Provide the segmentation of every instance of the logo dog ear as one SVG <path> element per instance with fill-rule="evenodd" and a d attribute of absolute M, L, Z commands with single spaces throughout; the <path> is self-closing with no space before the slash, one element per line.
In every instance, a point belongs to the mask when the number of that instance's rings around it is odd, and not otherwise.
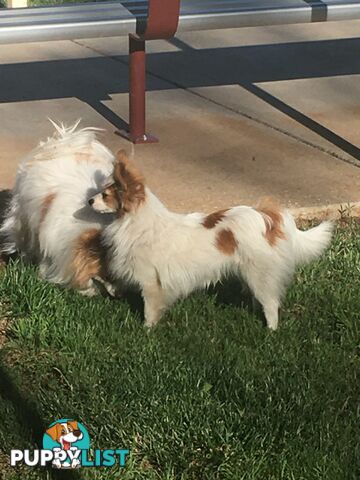
<path fill-rule="evenodd" d="M 77 421 L 72 421 L 73 420 L 66 422 L 69 423 L 67 424 L 71 426 L 73 430 L 79 430 L 78 423 Z"/>
<path fill-rule="evenodd" d="M 46 430 L 46 432 L 54 441 L 58 441 L 59 435 L 59 429 L 60 425 L 58 424 L 53 425 L 53 426 Z"/>

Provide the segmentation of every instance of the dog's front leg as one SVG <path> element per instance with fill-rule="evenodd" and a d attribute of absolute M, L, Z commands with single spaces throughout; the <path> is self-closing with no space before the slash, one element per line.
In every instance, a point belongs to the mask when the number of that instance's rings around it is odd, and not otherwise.
<path fill-rule="evenodd" d="M 156 283 L 143 287 L 142 293 L 144 301 L 144 308 L 145 326 L 149 328 L 156 325 L 163 313 L 167 307 L 166 296 L 164 291 L 161 286 Z"/>
<path fill-rule="evenodd" d="M 61 462 L 59 458 L 55 458 L 52 462 L 53 467 L 56 468 L 60 468 L 58 469 L 62 468 L 62 466 Z M 57 451 L 56 450 L 60 451 L 62 449 L 55 449 L 55 447 L 53 451 Z"/>
<path fill-rule="evenodd" d="M 53 468 L 57 468 L 60 469 L 62 468 L 62 464 L 59 458 L 58 457 L 58 452 L 61 452 L 62 450 L 62 449 L 58 447 L 54 447 L 53 450 L 54 456 L 54 460 L 53 458 L 52 464 Z"/>
<path fill-rule="evenodd" d="M 71 468 L 76 468 L 80 466 L 81 466 L 81 462 L 78 458 L 74 458 L 71 462 Z"/>

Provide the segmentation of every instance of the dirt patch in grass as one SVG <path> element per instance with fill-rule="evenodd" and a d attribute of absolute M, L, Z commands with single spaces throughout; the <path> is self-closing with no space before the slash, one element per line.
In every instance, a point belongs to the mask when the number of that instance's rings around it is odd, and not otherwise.
<path fill-rule="evenodd" d="M 2 318 L 1 320 L 0 318 L 0 350 L 6 341 L 7 336 L 6 334 L 10 321 L 10 320 L 6 318 Z"/>
<path fill-rule="evenodd" d="M 7 480 L 9 479 L 12 472 L 12 470 L 9 464 L 9 456 L 2 451 L 0 449 L 0 480 Z"/>
<path fill-rule="evenodd" d="M 5 343 L 7 339 L 7 332 L 10 325 L 11 320 L 9 316 L 7 315 L 6 302 L 0 300 L 0 349 L 2 348 Z"/>

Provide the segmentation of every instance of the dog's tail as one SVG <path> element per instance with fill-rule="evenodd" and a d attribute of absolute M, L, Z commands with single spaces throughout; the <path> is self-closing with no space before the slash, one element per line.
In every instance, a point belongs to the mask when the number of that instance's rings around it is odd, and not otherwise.
<path fill-rule="evenodd" d="M 334 224 L 328 220 L 319 225 L 306 231 L 302 231 L 296 228 L 296 233 L 294 241 L 296 263 L 300 265 L 308 263 L 322 254 L 329 245 L 331 240 Z"/>

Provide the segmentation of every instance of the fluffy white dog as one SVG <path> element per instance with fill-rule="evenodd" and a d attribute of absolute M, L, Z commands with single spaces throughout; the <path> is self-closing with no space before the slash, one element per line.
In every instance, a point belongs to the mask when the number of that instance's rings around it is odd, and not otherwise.
<path fill-rule="evenodd" d="M 280 209 L 272 203 L 264 203 L 255 208 L 239 206 L 207 215 L 201 213 L 177 214 L 169 211 L 145 185 L 141 174 L 129 161 L 124 151 L 118 153 L 113 176 L 102 192 L 90 199 L 89 203 L 97 212 L 113 212 L 118 217 L 102 231 L 102 243 L 107 251 L 107 266 L 114 281 L 128 281 L 141 289 L 145 305 L 145 324 L 149 327 L 156 324 L 164 311 L 180 297 L 184 297 L 194 290 L 205 287 L 229 274 L 234 274 L 240 277 L 247 283 L 256 299 L 262 304 L 268 327 L 274 330 L 278 327 L 278 312 L 281 300 L 297 266 L 317 258 L 329 244 L 331 237 L 332 223 L 325 222 L 307 231 L 300 231 L 289 212 Z"/>
<path fill-rule="evenodd" d="M 0 230 L 2 253 L 7 255 L 18 252 L 27 259 L 39 265 L 41 276 L 50 282 L 73 287 L 85 294 L 96 294 L 93 278 L 105 278 L 100 241 L 100 233 L 104 226 L 112 220 L 111 215 L 101 215 L 89 207 L 87 200 L 102 188 L 102 184 L 113 171 L 114 155 L 95 138 L 95 129 L 86 128 L 76 131 L 77 124 L 70 128 L 55 125 L 56 131 L 53 137 L 42 143 L 25 158 L 19 167 L 11 201 L 5 220 Z"/>

